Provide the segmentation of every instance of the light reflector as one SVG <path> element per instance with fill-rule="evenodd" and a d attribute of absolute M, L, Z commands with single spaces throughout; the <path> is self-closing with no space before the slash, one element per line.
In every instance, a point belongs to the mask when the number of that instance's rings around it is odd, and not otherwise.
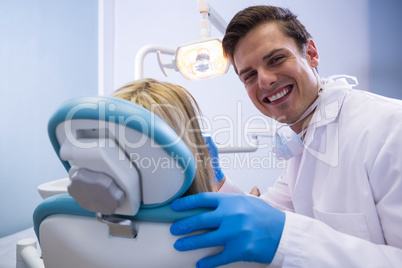
<path fill-rule="evenodd" d="M 176 65 L 181 74 L 187 79 L 192 80 L 198 80 L 218 76 L 226 73 L 230 64 L 223 55 L 222 44 L 220 39 L 217 38 L 209 39 L 201 39 L 186 45 L 181 46 L 177 49 L 176 56 Z"/>

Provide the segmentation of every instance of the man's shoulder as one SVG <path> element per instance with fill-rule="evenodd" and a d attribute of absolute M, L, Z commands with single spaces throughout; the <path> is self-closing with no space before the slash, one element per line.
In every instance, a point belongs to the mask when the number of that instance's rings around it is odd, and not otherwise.
<path fill-rule="evenodd" d="M 402 100 L 392 99 L 365 91 L 355 90 L 351 90 L 346 97 L 340 112 L 339 122 L 343 132 L 360 136 L 362 135 L 367 137 L 380 135 L 387 135 L 400 128 L 400 122 L 402 122 Z"/>
<path fill-rule="evenodd" d="M 359 90 L 351 90 L 347 95 L 344 102 L 342 109 L 342 113 L 350 116 L 354 118 L 361 118 L 367 120 L 386 120 L 387 117 L 396 118 L 402 118 L 402 100 L 394 99 L 386 97 L 376 94 L 365 91 Z"/>
<path fill-rule="evenodd" d="M 352 104 L 357 104 L 361 103 L 361 104 L 366 106 L 369 104 L 374 105 L 369 108 L 373 108 L 376 109 L 376 107 L 385 108 L 382 106 L 388 106 L 390 110 L 391 109 L 395 110 L 402 109 L 402 100 L 390 98 L 377 94 L 366 91 L 356 89 L 352 89 L 349 93 L 347 97 L 347 100 L 354 102 L 358 102 Z"/>

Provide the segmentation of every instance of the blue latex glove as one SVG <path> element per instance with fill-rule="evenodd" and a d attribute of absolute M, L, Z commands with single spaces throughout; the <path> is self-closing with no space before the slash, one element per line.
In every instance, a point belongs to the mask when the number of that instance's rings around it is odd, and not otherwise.
<path fill-rule="evenodd" d="M 182 251 L 208 247 L 221 246 L 225 247 L 219 254 L 207 257 L 198 261 L 197 267 L 214 267 L 234 262 L 241 261 L 265 263 L 270 263 L 275 255 L 282 233 L 285 221 L 285 213 L 278 210 L 272 207 L 259 198 L 235 194 L 209 193 L 200 193 L 202 194 L 193 195 L 178 199 L 173 202 L 171 206 L 173 210 L 187 210 L 197 208 L 212 208 L 214 210 L 196 215 L 176 222 L 171 226 L 170 230 L 173 235 L 184 235 L 198 230 L 213 229 L 202 234 L 186 236 L 177 240 L 174 245 L 177 250 Z"/>
<path fill-rule="evenodd" d="M 203 134 L 203 136 L 207 146 L 211 161 L 216 180 L 216 182 L 215 184 L 220 182 L 224 177 L 225 176 L 222 171 L 219 164 L 219 158 L 218 149 L 216 145 L 211 136 Z"/>

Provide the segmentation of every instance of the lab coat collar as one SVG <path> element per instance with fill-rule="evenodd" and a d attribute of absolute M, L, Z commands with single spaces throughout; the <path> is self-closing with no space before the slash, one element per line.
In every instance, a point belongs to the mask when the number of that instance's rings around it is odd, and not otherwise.
<path fill-rule="evenodd" d="M 338 117 L 340 111 L 345 99 L 346 95 L 348 94 L 355 84 L 349 84 L 345 78 L 334 79 L 330 78 L 324 80 L 321 87 L 322 91 L 321 101 L 317 107 L 309 124 L 305 138 L 304 143 L 309 144 L 312 142 L 316 128 L 333 123 Z"/>

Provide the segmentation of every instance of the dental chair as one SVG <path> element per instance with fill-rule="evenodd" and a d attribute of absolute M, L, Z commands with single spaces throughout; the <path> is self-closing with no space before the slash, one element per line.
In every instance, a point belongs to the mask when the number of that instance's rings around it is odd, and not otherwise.
<path fill-rule="evenodd" d="M 191 152 L 177 134 L 163 121 L 148 110 L 128 101 L 111 97 L 91 97 L 73 99 L 63 104 L 51 118 L 48 127 L 49 137 L 58 156 L 69 174 L 68 192 L 47 197 L 34 211 L 34 229 L 40 243 L 44 267 L 195 267 L 197 261 L 204 257 L 216 254 L 224 248 L 219 247 L 180 252 L 174 249 L 173 244 L 179 237 L 170 235 L 170 226 L 174 221 L 206 211 L 206 209 L 178 212 L 172 210 L 169 205 L 173 200 L 182 196 L 192 184 L 196 170 L 196 164 Z M 224 267 L 266 267 L 262 264 L 237 262 Z"/>

